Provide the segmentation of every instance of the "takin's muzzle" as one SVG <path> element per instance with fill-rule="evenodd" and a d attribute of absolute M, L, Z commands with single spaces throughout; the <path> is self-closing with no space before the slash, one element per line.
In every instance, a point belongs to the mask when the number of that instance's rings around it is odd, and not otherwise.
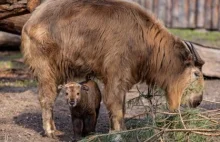
<path fill-rule="evenodd" d="M 190 101 L 189 99 L 188 105 L 189 107 L 194 108 L 198 106 L 199 106 L 202 101 L 203 97 L 203 93 L 202 95 L 200 95 L 193 97 Z"/>
<path fill-rule="evenodd" d="M 203 98 L 204 82 L 203 76 L 201 72 L 196 71 L 195 74 L 193 71 L 193 76 L 191 77 L 192 79 L 190 83 L 186 88 L 184 91 L 181 101 L 181 104 L 185 106 L 187 106 L 191 108 L 194 108 L 201 104 Z"/>

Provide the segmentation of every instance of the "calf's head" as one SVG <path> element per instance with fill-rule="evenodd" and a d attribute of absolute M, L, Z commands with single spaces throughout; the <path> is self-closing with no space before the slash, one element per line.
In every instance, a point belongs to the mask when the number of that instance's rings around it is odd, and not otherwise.
<path fill-rule="evenodd" d="M 87 91 L 89 90 L 88 86 L 79 84 L 80 83 L 73 82 L 71 82 L 66 84 L 65 83 L 64 88 L 67 102 L 70 107 L 76 107 L 78 105 L 82 98 L 82 95 L 83 91 Z"/>

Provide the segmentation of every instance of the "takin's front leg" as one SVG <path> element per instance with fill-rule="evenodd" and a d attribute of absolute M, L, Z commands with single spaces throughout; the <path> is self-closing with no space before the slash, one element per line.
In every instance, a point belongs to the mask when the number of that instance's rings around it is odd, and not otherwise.
<path fill-rule="evenodd" d="M 105 85 L 105 94 L 104 92 L 103 100 L 106 106 L 108 111 L 109 111 L 109 116 L 111 123 L 111 130 L 115 131 L 119 131 L 127 129 L 126 128 L 124 123 L 125 107 L 125 91 L 122 90 L 124 89 L 119 88 L 119 86 L 122 87 L 122 84 L 121 86 L 118 82 L 115 84 L 109 84 Z M 117 83 L 117 87 L 116 85 Z"/>
<path fill-rule="evenodd" d="M 49 137 L 56 138 L 56 135 L 59 135 L 63 134 L 61 132 L 56 130 L 55 124 L 53 118 L 53 108 L 55 100 L 57 96 L 57 87 L 55 81 L 53 82 L 52 80 L 48 81 L 48 79 L 43 80 L 42 77 L 39 81 L 39 99 L 42 110 L 43 128 L 45 132 L 45 134 Z"/>

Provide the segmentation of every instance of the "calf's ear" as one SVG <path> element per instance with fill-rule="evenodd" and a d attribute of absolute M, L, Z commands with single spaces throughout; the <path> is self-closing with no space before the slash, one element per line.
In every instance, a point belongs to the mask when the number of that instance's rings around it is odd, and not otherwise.
<path fill-rule="evenodd" d="M 64 86 L 63 85 L 59 85 L 58 88 L 60 91 Z"/>
<path fill-rule="evenodd" d="M 82 90 L 88 91 L 89 89 L 90 88 L 86 85 L 82 85 Z"/>

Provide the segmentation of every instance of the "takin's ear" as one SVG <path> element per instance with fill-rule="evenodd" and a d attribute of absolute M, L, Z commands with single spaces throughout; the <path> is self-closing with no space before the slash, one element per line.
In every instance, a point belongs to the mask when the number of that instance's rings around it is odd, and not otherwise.
<path fill-rule="evenodd" d="M 89 91 L 89 87 L 86 85 L 82 85 L 81 88 L 82 86 L 82 90 Z"/>
<path fill-rule="evenodd" d="M 184 62 L 187 66 L 188 65 L 192 63 L 193 61 L 193 55 L 191 54 L 190 53 Z"/>

